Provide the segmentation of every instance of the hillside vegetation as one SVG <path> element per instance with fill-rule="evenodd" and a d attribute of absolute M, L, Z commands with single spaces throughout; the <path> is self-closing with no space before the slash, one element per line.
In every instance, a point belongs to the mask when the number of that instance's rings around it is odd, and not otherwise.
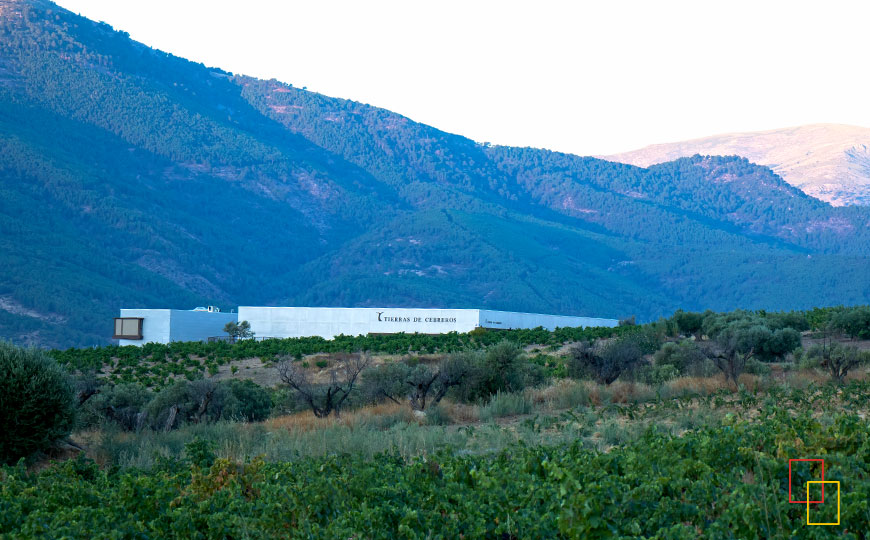
<path fill-rule="evenodd" d="M 689 157 L 646 169 L 542 150 L 488 146 L 420 124 L 390 111 L 205 67 L 134 42 L 124 33 L 75 15 L 47 1 L 2 1 L 0 12 L 0 292 L 0 334 L 19 342 L 61 347 L 107 343 L 119 307 L 191 307 L 204 304 L 470 307 L 650 320 L 678 309 L 804 309 L 816 305 L 867 302 L 870 279 L 870 215 L 866 208 L 833 208 L 788 185 L 769 170 L 740 158 Z"/>

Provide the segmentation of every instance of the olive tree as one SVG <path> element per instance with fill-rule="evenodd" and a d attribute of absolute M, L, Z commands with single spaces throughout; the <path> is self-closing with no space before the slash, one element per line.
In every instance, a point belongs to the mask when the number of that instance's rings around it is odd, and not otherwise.
<path fill-rule="evenodd" d="M 146 412 L 153 428 L 169 431 L 175 428 L 180 424 L 191 423 L 203 423 L 222 419 L 224 407 L 232 397 L 227 386 L 210 379 L 200 379 L 193 381 L 179 381 L 161 391 L 150 401 L 146 408 Z"/>
<path fill-rule="evenodd" d="M 704 319 L 704 314 L 696 312 L 688 312 L 681 310 L 677 310 L 673 316 L 672 319 L 677 326 L 679 332 L 685 335 L 693 335 L 699 338 L 702 330 L 702 326 Z"/>
<path fill-rule="evenodd" d="M 365 376 L 366 393 L 372 398 L 386 398 L 396 403 L 401 403 L 401 400 L 407 399 L 412 409 L 421 411 L 440 402 L 451 388 L 461 385 L 467 378 L 473 368 L 462 354 L 445 357 L 435 367 L 421 363 L 398 362 L 382 365 L 368 371 Z"/>
<path fill-rule="evenodd" d="M 727 380 L 737 386 L 739 377 L 743 372 L 749 359 L 753 357 L 770 339 L 772 334 L 769 328 L 756 324 L 751 324 L 751 320 L 733 322 L 718 332 L 714 340 L 707 345 L 707 352 L 716 366 L 725 376 Z"/>
<path fill-rule="evenodd" d="M 238 323 L 231 321 L 225 324 L 223 331 L 228 334 L 232 342 L 234 342 L 239 339 L 248 339 L 253 337 L 254 333 L 251 329 L 249 322 L 245 320 Z"/>
<path fill-rule="evenodd" d="M 870 339 L 870 307 L 866 306 L 859 306 L 857 307 L 847 308 L 834 315 L 831 320 L 830 325 L 833 329 L 841 331 L 853 339 Z"/>
<path fill-rule="evenodd" d="M 479 375 L 482 383 L 481 390 L 486 396 L 493 395 L 499 392 L 513 392 L 522 390 L 525 384 L 525 374 L 523 369 L 526 365 L 524 352 L 521 346 L 505 339 L 485 349 L 482 363 L 478 364 L 480 368 Z"/>
<path fill-rule="evenodd" d="M 850 371 L 866 362 L 870 353 L 861 351 L 856 348 L 825 340 L 821 343 L 812 345 L 805 353 L 805 358 L 813 365 L 826 369 L 836 383 L 841 384 Z"/>
<path fill-rule="evenodd" d="M 631 336 L 627 336 L 607 341 L 601 340 L 594 343 L 582 342 L 572 347 L 569 359 L 569 370 L 573 376 L 591 375 L 598 383 L 608 385 L 615 381 L 621 374 L 634 368 L 643 359 L 643 352 L 640 346 Z"/>
<path fill-rule="evenodd" d="M 148 416 L 145 409 L 154 396 L 148 389 L 140 385 L 127 383 L 104 387 L 97 394 L 80 407 L 79 412 L 86 425 L 98 426 L 107 419 L 127 431 L 141 430 L 145 427 Z"/>
<path fill-rule="evenodd" d="M 291 389 L 299 400 L 305 403 L 318 418 L 326 418 L 334 412 L 336 417 L 340 416 L 341 408 L 352 392 L 362 372 L 370 365 L 371 359 L 368 354 L 349 354 L 340 356 L 327 373 L 325 382 L 316 382 L 310 373 L 296 360 L 289 356 L 279 357 L 277 365 L 277 370 L 281 381 Z"/>
<path fill-rule="evenodd" d="M 654 355 L 654 362 L 656 366 L 673 366 L 679 374 L 685 373 L 691 366 L 702 363 L 706 360 L 706 356 L 697 343 L 691 340 L 687 339 L 678 343 L 672 342 L 664 343 L 661 347 Z"/>
<path fill-rule="evenodd" d="M 832 377 L 838 384 L 842 384 L 849 371 L 857 367 L 866 361 L 867 354 L 859 350 L 856 347 L 844 346 L 836 344 L 831 349 L 827 364 L 828 370 Z"/>

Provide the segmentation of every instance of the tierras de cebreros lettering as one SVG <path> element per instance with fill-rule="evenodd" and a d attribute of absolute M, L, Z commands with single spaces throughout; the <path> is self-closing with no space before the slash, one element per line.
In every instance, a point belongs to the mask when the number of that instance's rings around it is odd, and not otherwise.
<path fill-rule="evenodd" d="M 454 323 L 458 320 L 454 317 L 402 317 L 384 316 L 383 312 L 377 312 L 378 321 L 385 322 L 414 322 L 437 323 Z"/>

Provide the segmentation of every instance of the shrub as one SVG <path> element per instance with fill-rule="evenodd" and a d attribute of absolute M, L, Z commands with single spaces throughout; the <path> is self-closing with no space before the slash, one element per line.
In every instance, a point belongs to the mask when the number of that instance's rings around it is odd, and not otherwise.
<path fill-rule="evenodd" d="M 274 416 L 289 414 L 303 410 L 304 405 L 297 401 L 295 394 L 292 390 L 282 386 L 279 386 L 274 388 L 270 389 L 270 396 L 272 403 L 271 415 Z"/>
<path fill-rule="evenodd" d="M 618 419 L 609 419 L 602 423 L 600 430 L 601 437 L 604 442 L 609 445 L 614 446 L 622 445 L 630 441 L 630 436 L 625 425 L 621 425 Z"/>
<path fill-rule="evenodd" d="M 638 369 L 634 378 L 637 382 L 641 382 L 650 385 L 657 386 L 674 379 L 680 375 L 680 371 L 673 365 L 667 364 L 662 365 L 647 365 L 640 369 Z"/>
<path fill-rule="evenodd" d="M 791 353 L 801 345 L 801 336 L 799 332 L 792 328 L 784 328 L 773 331 L 770 336 L 763 344 L 760 352 L 758 356 L 769 361 L 780 359 Z"/>
<path fill-rule="evenodd" d="M 711 377 L 719 373 L 719 370 L 711 359 L 705 357 L 701 362 L 690 365 L 687 369 L 685 375 L 692 377 Z"/>
<path fill-rule="evenodd" d="M 199 423 L 221 419 L 228 401 L 234 400 L 226 385 L 209 380 L 197 380 L 190 382 L 180 381 L 158 393 L 148 405 L 146 411 L 152 427 L 156 429 L 170 430 L 184 423 Z"/>
<path fill-rule="evenodd" d="M 534 405 L 541 404 L 550 409 L 568 409 L 590 404 L 590 399 L 589 392 L 585 384 L 575 380 L 567 379 L 561 379 L 551 386 L 526 390 L 526 394 Z"/>
<path fill-rule="evenodd" d="M 567 373 L 565 364 L 563 358 L 558 356 L 539 353 L 529 358 L 529 364 L 542 368 L 542 373 L 544 377 L 549 376 L 560 378 L 565 377 Z M 526 386 L 535 386 L 537 383 L 530 380 L 531 378 L 527 376 Z"/>
<path fill-rule="evenodd" d="M 463 355 L 451 355 L 443 359 L 435 366 L 422 363 L 419 358 L 413 357 L 397 362 L 383 364 L 368 371 L 363 380 L 362 393 L 369 402 L 376 402 L 386 398 L 397 404 L 407 399 L 411 407 L 415 410 L 424 411 L 429 406 L 437 406 L 451 388 L 462 386 L 466 381 L 474 368 Z"/>
<path fill-rule="evenodd" d="M 272 400 L 269 392 L 249 379 L 243 380 L 230 380 L 228 384 L 232 398 L 226 403 L 222 414 L 223 418 L 241 419 L 247 421 L 261 421 L 269 417 L 272 406 Z"/>
<path fill-rule="evenodd" d="M 483 351 L 468 351 L 452 355 L 470 368 L 463 384 L 453 390 L 453 397 L 466 402 L 482 402 L 499 392 L 511 392 L 523 390 L 527 382 L 545 377 L 543 370 L 538 366 L 533 367 L 525 361 L 524 353 L 521 347 L 515 343 L 503 340 Z"/>
<path fill-rule="evenodd" d="M 772 328 L 789 328 L 800 331 L 810 330 L 811 326 L 805 312 L 790 312 L 767 313 L 766 316 L 768 323 Z"/>
<path fill-rule="evenodd" d="M 36 349 L 26 349 L 4 342 L 0 342 L 0 462 L 10 463 L 49 447 L 55 441 L 69 435 L 75 421 L 75 406 L 73 389 L 65 371 L 45 353 Z"/>
<path fill-rule="evenodd" d="M 435 405 L 428 408 L 426 412 L 426 420 L 429 425 L 447 425 L 451 423 L 451 418 L 445 409 L 440 405 Z"/>
<path fill-rule="evenodd" d="M 653 323 L 653 324 L 639 328 L 639 330 L 611 341 L 611 343 L 619 343 L 622 345 L 630 343 L 639 349 L 642 355 L 647 354 L 653 354 L 659 349 L 663 342 L 667 331 L 666 327 Z"/>
<path fill-rule="evenodd" d="M 184 451 L 188 460 L 194 465 L 202 469 L 206 469 L 212 466 L 216 459 L 214 451 L 214 443 L 204 440 L 199 437 L 195 437 L 194 440 L 184 445 Z"/>
<path fill-rule="evenodd" d="M 694 341 L 689 340 L 685 340 L 679 343 L 669 342 L 664 344 L 654 355 L 654 362 L 656 366 L 671 366 L 676 369 L 678 374 L 683 374 L 692 365 L 702 362 L 706 357 L 701 349 Z"/>
<path fill-rule="evenodd" d="M 834 315 L 831 319 L 831 327 L 836 330 L 839 330 L 854 339 L 870 339 L 870 307 L 866 306 L 858 306 L 860 307 L 848 308 Z"/>
<path fill-rule="evenodd" d="M 629 317 L 618 320 L 618 326 L 636 326 L 636 319 L 635 315 L 632 315 Z"/>
<path fill-rule="evenodd" d="M 593 345 L 588 342 L 583 342 L 573 347 L 569 359 L 569 373 L 574 377 L 579 378 L 590 376 L 602 384 L 609 384 L 616 380 L 623 372 L 631 370 L 642 360 L 643 352 L 633 336 L 624 336 L 605 343 L 600 341 Z"/>
<path fill-rule="evenodd" d="M 484 375 L 484 391 L 490 395 L 504 391 L 518 391 L 523 389 L 525 374 L 523 369 L 525 366 L 523 350 L 518 344 L 507 341 L 502 341 L 486 349 L 483 363 Z"/>
<path fill-rule="evenodd" d="M 694 335 L 699 336 L 701 330 L 704 317 L 703 313 L 691 312 L 687 312 L 679 309 L 674 315 L 672 319 L 677 326 L 679 332 L 685 335 Z"/>
<path fill-rule="evenodd" d="M 143 411 L 154 395 L 148 389 L 141 385 L 124 383 L 113 386 L 105 386 L 101 392 L 92 398 L 79 410 L 84 425 L 97 425 L 103 422 L 111 422 L 116 424 L 124 430 L 131 431 L 143 427 L 145 416 Z"/>
<path fill-rule="evenodd" d="M 744 368 L 744 372 L 749 374 L 756 375 L 769 375 L 771 372 L 771 368 L 768 364 L 761 362 L 754 358 L 750 358 L 746 363 Z"/>
<path fill-rule="evenodd" d="M 378 365 L 370 369 L 365 373 L 361 383 L 361 390 L 364 397 L 369 403 L 376 403 L 386 399 L 398 403 L 406 397 L 410 389 L 406 379 L 411 369 L 409 363 L 405 361 L 396 361 Z"/>
<path fill-rule="evenodd" d="M 492 396 L 488 403 L 480 409 L 480 420 L 487 421 L 497 418 L 527 414 L 532 411 L 532 405 L 528 399 L 522 394 L 514 393 L 505 393 L 499 392 Z"/>
<path fill-rule="evenodd" d="M 818 344 L 813 344 L 797 357 L 798 364 L 801 369 L 814 369 L 822 367 L 822 363 L 825 355 L 825 346 Z"/>
<path fill-rule="evenodd" d="M 544 384 L 549 378 L 549 373 L 546 367 L 535 363 L 527 362 L 521 366 L 521 388 L 526 388 L 538 386 Z"/>

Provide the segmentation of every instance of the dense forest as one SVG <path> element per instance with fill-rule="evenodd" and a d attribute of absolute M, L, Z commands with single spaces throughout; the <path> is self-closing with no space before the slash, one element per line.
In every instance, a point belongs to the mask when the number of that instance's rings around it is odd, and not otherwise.
<path fill-rule="evenodd" d="M 385 110 L 309 92 L 278 81 L 259 80 L 192 63 L 132 41 L 125 33 L 79 17 L 47 1 L 0 2 L 0 337 L 54 347 L 106 343 L 119 307 L 193 307 L 200 304 L 392 305 L 489 308 L 649 320 L 678 309 L 800 309 L 821 305 L 865 303 L 870 295 L 870 209 L 856 207 L 833 208 L 794 189 L 769 170 L 737 157 L 691 157 L 646 169 L 539 149 L 495 147 L 446 133 Z"/>

